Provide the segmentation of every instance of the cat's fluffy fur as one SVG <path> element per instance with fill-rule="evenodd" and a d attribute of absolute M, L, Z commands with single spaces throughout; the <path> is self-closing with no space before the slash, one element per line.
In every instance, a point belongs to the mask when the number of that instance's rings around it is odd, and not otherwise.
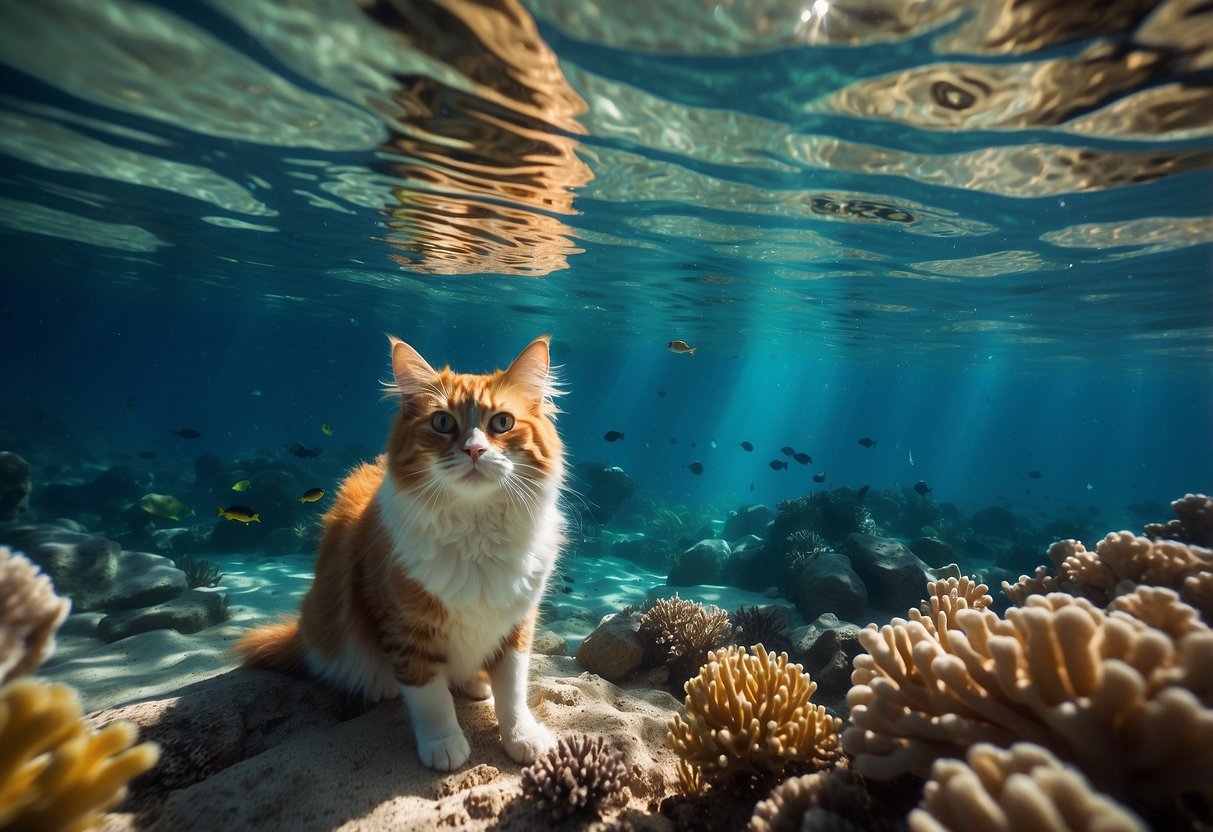
<path fill-rule="evenodd" d="M 236 648 L 246 666 L 307 672 L 375 700 L 402 694 L 415 729 L 419 756 L 427 766 L 448 771 L 465 763 L 471 750 L 456 720 L 451 687 L 479 696 L 493 695 L 504 747 L 513 759 L 526 764 L 553 744 L 553 737 L 531 714 L 525 700 L 529 653 L 536 611 L 564 537 L 558 498 L 564 472 L 562 446 L 554 425 L 556 386 L 550 372 L 547 337 L 532 342 L 505 371 L 482 375 L 435 371 L 412 347 L 392 337 L 393 382 L 387 387 L 400 401 L 385 455 L 354 470 L 341 486 L 325 521 L 313 584 L 303 600 L 300 617 L 250 630 Z"/>

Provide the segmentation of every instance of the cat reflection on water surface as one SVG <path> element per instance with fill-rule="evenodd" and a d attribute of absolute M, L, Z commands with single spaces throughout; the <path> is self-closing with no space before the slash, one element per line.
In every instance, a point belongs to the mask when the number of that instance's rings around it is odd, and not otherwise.
<path fill-rule="evenodd" d="M 386 454 L 355 469 L 342 484 L 325 519 L 312 585 L 304 597 L 299 617 L 251 629 L 236 647 L 246 666 L 309 673 L 374 700 L 402 695 L 415 731 L 419 756 L 428 767 L 450 771 L 467 761 L 471 748 L 456 719 L 452 687 L 479 699 L 492 695 L 505 749 L 512 759 L 525 764 L 554 744 L 551 733 L 532 716 L 526 701 L 530 645 L 538 606 L 563 541 L 563 519 L 557 504 L 564 473 L 563 449 L 554 424 L 556 385 L 550 370 L 547 336 L 529 344 L 507 369 L 483 375 L 436 371 L 410 345 L 391 337 L 393 381 L 386 386 L 401 404 L 391 427 Z"/>

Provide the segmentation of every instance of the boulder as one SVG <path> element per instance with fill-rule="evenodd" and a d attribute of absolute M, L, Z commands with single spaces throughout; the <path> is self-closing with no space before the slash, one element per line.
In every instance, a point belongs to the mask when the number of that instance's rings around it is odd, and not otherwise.
<path fill-rule="evenodd" d="M 535 654 L 554 656 L 568 656 L 568 644 L 564 638 L 549 630 L 541 628 L 535 631 L 533 636 L 531 652 Z"/>
<path fill-rule="evenodd" d="M 576 661 L 588 671 L 612 682 L 621 681 L 640 668 L 645 654 L 645 646 L 638 634 L 639 624 L 637 620 L 615 614 L 604 618 L 597 627 L 582 640 L 576 652 Z"/>
<path fill-rule="evenodd" d="M 156 629 L 172 629 L 184 634 L 194 633 L 227 619 L 228 596 L 191 589 L 168 601 L 152 607 L 109 614 L 98 623 L 97 635 L 109 643 L 134 635 Z"/>
<path fill-rule="evenodd" d="M 845 547 L 851 566 L 866 586 L 870 601 L 874 606 L 900 614 L 912 607 L 916 607 L 925 598 L 929 567 L 908 548 L 896 540 L 852 532 L 845 540 Z"/>
<path fill-rule="evenodd" d="M 621 468 L 608 466 L 599 463 L 583 462 L 576 467 L 576 476 L 582 485 L 581 491 L 586 505 L 583 511 L 599 525 L 606 523 L 614 516 L 624 501 L 634 493 L 634 482 Z"/>
<path fill-rule="evenodd" d="M 910 550 L 925 562 L 933 566 L 941 566 L 952 562 L 954 553 L 952 545 L 934 536 L 922 536 L 913 540 L 909 545 Z"/>
<path fill-rule="evenodd" d="M 730 543 L 748 535 L 763 536 L 773 516 L 769 508 L 761 504 L 744 505 L 736 511 L 731 511 L 725 520 L 721 537 Z"/>
<path fill-rule="evenodd" d="M 801 663 L 810 676 L 819 685 L 815 700 L 844 699 L 851 686 L 851 675 L 853 660 L 858 654 L 865 652 L 858 638 L 860 627 L 852 622 L 840 620 L 836 615 L 826 613 L 816 618 L 811 624 L 793 631 L 793 649 L 791 653 L 795 660 Z"/>
<path fill-rule="evenodd" d="M 769 586 L 782 583 L 782 563 L 768 553 L 765 542 L 755 535 L 746 535 L 731 545 L 731 552 L 722 572 L 722 581 L 727 584 L 751 591 L 760 592 Z"/>
<path fill-rule="evenodd" d="M 9 527 L 0 534 L 0 542 L 24 553 L 49 576 L 57 594 L 71 598 L 75 612 L 83 612 L 99 608 L 110 595 L 112 583 L 118 567 L 121 548 L 119 544 L 106 538 L 69 530 L 58 526 L 42 525 Z"/>
<path fill-rule="evenodd" d="M 722 581 L 723 569 L 731 551 L 728 543 L 719 539 L 704 539 L 682 552 L 670 568 L 666 583 L 670 586 L 689 586 L 701 584 L 719 585 Z"/>
<path fill-rule="evenodd" d="M 669 568 L 669 548 L 667 544 L 657 539 L 644 537 L 617 541 L 610 545 L 609 555 L 627 560 L 655 571 L 664 572 Z"/>
<path fill-rule="evenodd" d="M 846 555 L 833 552 L 822 552 L 809 558 L 802 566 L 797 576 L 797 605 L 806 619 L 814 619 L 826 612 L 847 619 L 858 619 L 864 614 L 868 598 L 868 591 Z"/>
<path fill-rule="evenodd" d="M 32 487 L 31 466 L 23 457 L 15 453 L 4 451 L 0 453 L 0 522 L 9 522 L 17 520 L 28 508 L 29 495 Z"/>
<path fill-rule="evenodd" d="M 151 553 L 122 551 L 119 556 L 117 569 L 106 594 L 98 603 L 97 607 L 109 611 L 121 611 L 150 606 L 175 598 L 189 588 L 186 575 L 169 558 Z"/>

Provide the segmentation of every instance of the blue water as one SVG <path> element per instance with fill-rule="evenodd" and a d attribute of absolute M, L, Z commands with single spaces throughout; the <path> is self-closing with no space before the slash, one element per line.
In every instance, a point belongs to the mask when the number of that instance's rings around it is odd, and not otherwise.
<path fill-rule="evenodd" d="M 124 463 L 146 471 L 149 485 L 187 482 L 197 455 L 281 454 L 294 442 L 327 449 L 310 470 L 330 488 L 348 462 L 381 449 L 390 412 L 376 384 L 389 374 L 385 332 L 407 339 L 433 363 L 476 372 L 503 366 L 535 335 L 550 332 L 566 388 L 560 425 L 572 459 L 622 466 L 645 497 L 710 513 L 839 486 L 900 489 L 924 479 L 934 499 L 970 509 L 1002 504 L 1041 517 L 1099 514 L 1098 533 L 1165 518 L 1168 500 L 1213 486 L 1213 182 L 1209 116 L 1156 117 L 1146 94 L 1199 78 L 1180 56 L 1155 72 L 1074 97 L 1065 86 L 994 97 L 957 122 L 906 82 L 897 111 L 881 112 L 860 86 L 955 64 L 955 78 L 1080 57 L 1104 40 L 1130 53 L 1139 37 L 1133 26 L 992 50 L 966 34 L 977 5 L 904 34 L 847 41 L 816 30 L 760 23 L 687 5 L 678 21 L 655 13 L 651 31 L 611 19 L 611 4 L 509 4 L 516 21 L 497 32 L 426 3 L 363 15 L 354 4 L 185 4 L 57 1 L 4 10 L 0 38 L 0 244 L 4 248 L 0 438 L 36 463 L 34 486 Z M 785 444 L 813 456 L 812 465 L 770 469 Z M 664 349 L 676 337 L 697 347 L 694 358 Z M 196 441 L 169 434 L 186 426 L 202 432 Z"/>

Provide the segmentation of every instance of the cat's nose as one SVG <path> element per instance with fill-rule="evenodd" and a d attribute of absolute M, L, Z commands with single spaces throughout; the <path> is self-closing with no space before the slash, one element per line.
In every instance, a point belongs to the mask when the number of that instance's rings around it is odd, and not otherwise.
<path fill-rule="evenodd" d="M 487 437 L 479 427 L 475 427 L 469 434 L 463 444 L 463 449 L 469 456 L 473 464 L 477 462 L 478 458 L 488 449 L 489 445 Z"/>

